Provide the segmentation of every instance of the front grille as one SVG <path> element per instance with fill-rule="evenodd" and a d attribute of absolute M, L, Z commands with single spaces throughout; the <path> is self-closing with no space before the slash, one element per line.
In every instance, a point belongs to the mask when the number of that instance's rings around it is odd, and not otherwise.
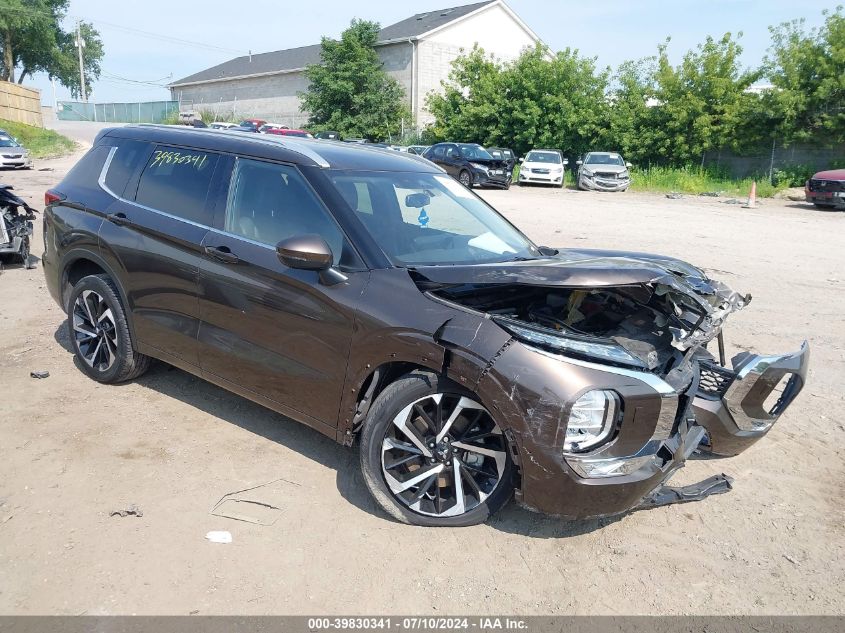
<path fill-rule="evenodd" d="M 541 174 L 546 175 L 550 173 L 550 169 L 536 168 L 531 171 L 536 174 Z"/>
<path fill-rule="evenodd" d="M 838 192 L 843 190 L 843 181 L 818 179 L 810 179 L 808 186 L 809 190 L 815 192 Z"/>
<path fill-rule="evenodd" d="M 608 179 L 616 179 L 618 175 L 614 172 L 595 172 L 595 176 Z"/>
<path fill-rule="evenodd" d="M 13 155 L 5 154 L 4 153 L 3 158 L 10 159 L 21 159 L 24 158 L 20 155 Z"/>
<path fill-rule="evenodd" d="M 735 374 L 730 370 L 714 364 L 702 362 L 700 365 L 700 379 L 697 395 L 713 399 L 720 398 L 723 396 L 735 378 Z"/>

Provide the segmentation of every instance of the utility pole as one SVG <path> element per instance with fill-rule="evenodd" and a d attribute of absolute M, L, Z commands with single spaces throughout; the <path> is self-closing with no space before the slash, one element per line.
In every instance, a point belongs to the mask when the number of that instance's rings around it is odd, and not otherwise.
<path fill-rule="evenodd" d="M 78 49 L 79 68 L 80 74 L 81 90 L 81 94 L 83 102 L 87 103 L 87 94 L 84 73 L 83 50 L 85 43 L 81 35 L 81 29 L 80 27 L 81 21 L 77 21 L 76 36 L 76 45 Z"/>

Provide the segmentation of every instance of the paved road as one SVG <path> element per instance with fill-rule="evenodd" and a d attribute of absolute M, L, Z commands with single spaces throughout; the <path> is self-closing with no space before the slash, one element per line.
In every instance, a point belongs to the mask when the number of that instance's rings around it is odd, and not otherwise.
<path fill-rule="evenodd" d="M 45 126 L 77 141 L 85 145 L 92 145 L 97 134 L 104 128 L 125 126 L 121 123 L 108 123 L 81 121 L 73 121 L 45 120 Z"/>

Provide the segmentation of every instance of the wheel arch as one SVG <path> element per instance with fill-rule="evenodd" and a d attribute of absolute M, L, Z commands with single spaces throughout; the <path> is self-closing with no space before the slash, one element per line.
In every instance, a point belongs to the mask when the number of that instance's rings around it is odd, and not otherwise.
<path fill-rule="evenodd" d="M 132 311 L 129 306 L 128 299 L 118 276 L 110 265 L 99 254 L 87 249 L 80 248 L 67 252 L 61 260 L 59 286 L 63 310 L 67 311 L 67 305 L 72 289 L 77 282 L 86 276 L 90 275 L 105 274 L 111 279 L 117 289 L 133 342 L 135 339 L 135 335 Z"/>

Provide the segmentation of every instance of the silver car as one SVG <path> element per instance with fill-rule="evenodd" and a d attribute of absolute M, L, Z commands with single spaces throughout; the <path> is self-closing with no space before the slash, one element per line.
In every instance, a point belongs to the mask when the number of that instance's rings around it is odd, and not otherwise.
<path fill-rule="evenodd" d="M 629 170 L 632 165 L 624 161 L 619 153 L 603 152 L 589 152 L 582 161 L 576 161 L 579 167 L 577 180 L 578 188 L 584 190 L 613 191 L 624 191 L 628 189 L 631 183 Z"/>
<path fill-rule="evenodd" d="M 24 168 L 28 169 L 32 167 L 32 160 L 27 149 L 23 147 L 13 137 L 3 130 L 0 130 L 0 167 L 7 168 Z"/>

